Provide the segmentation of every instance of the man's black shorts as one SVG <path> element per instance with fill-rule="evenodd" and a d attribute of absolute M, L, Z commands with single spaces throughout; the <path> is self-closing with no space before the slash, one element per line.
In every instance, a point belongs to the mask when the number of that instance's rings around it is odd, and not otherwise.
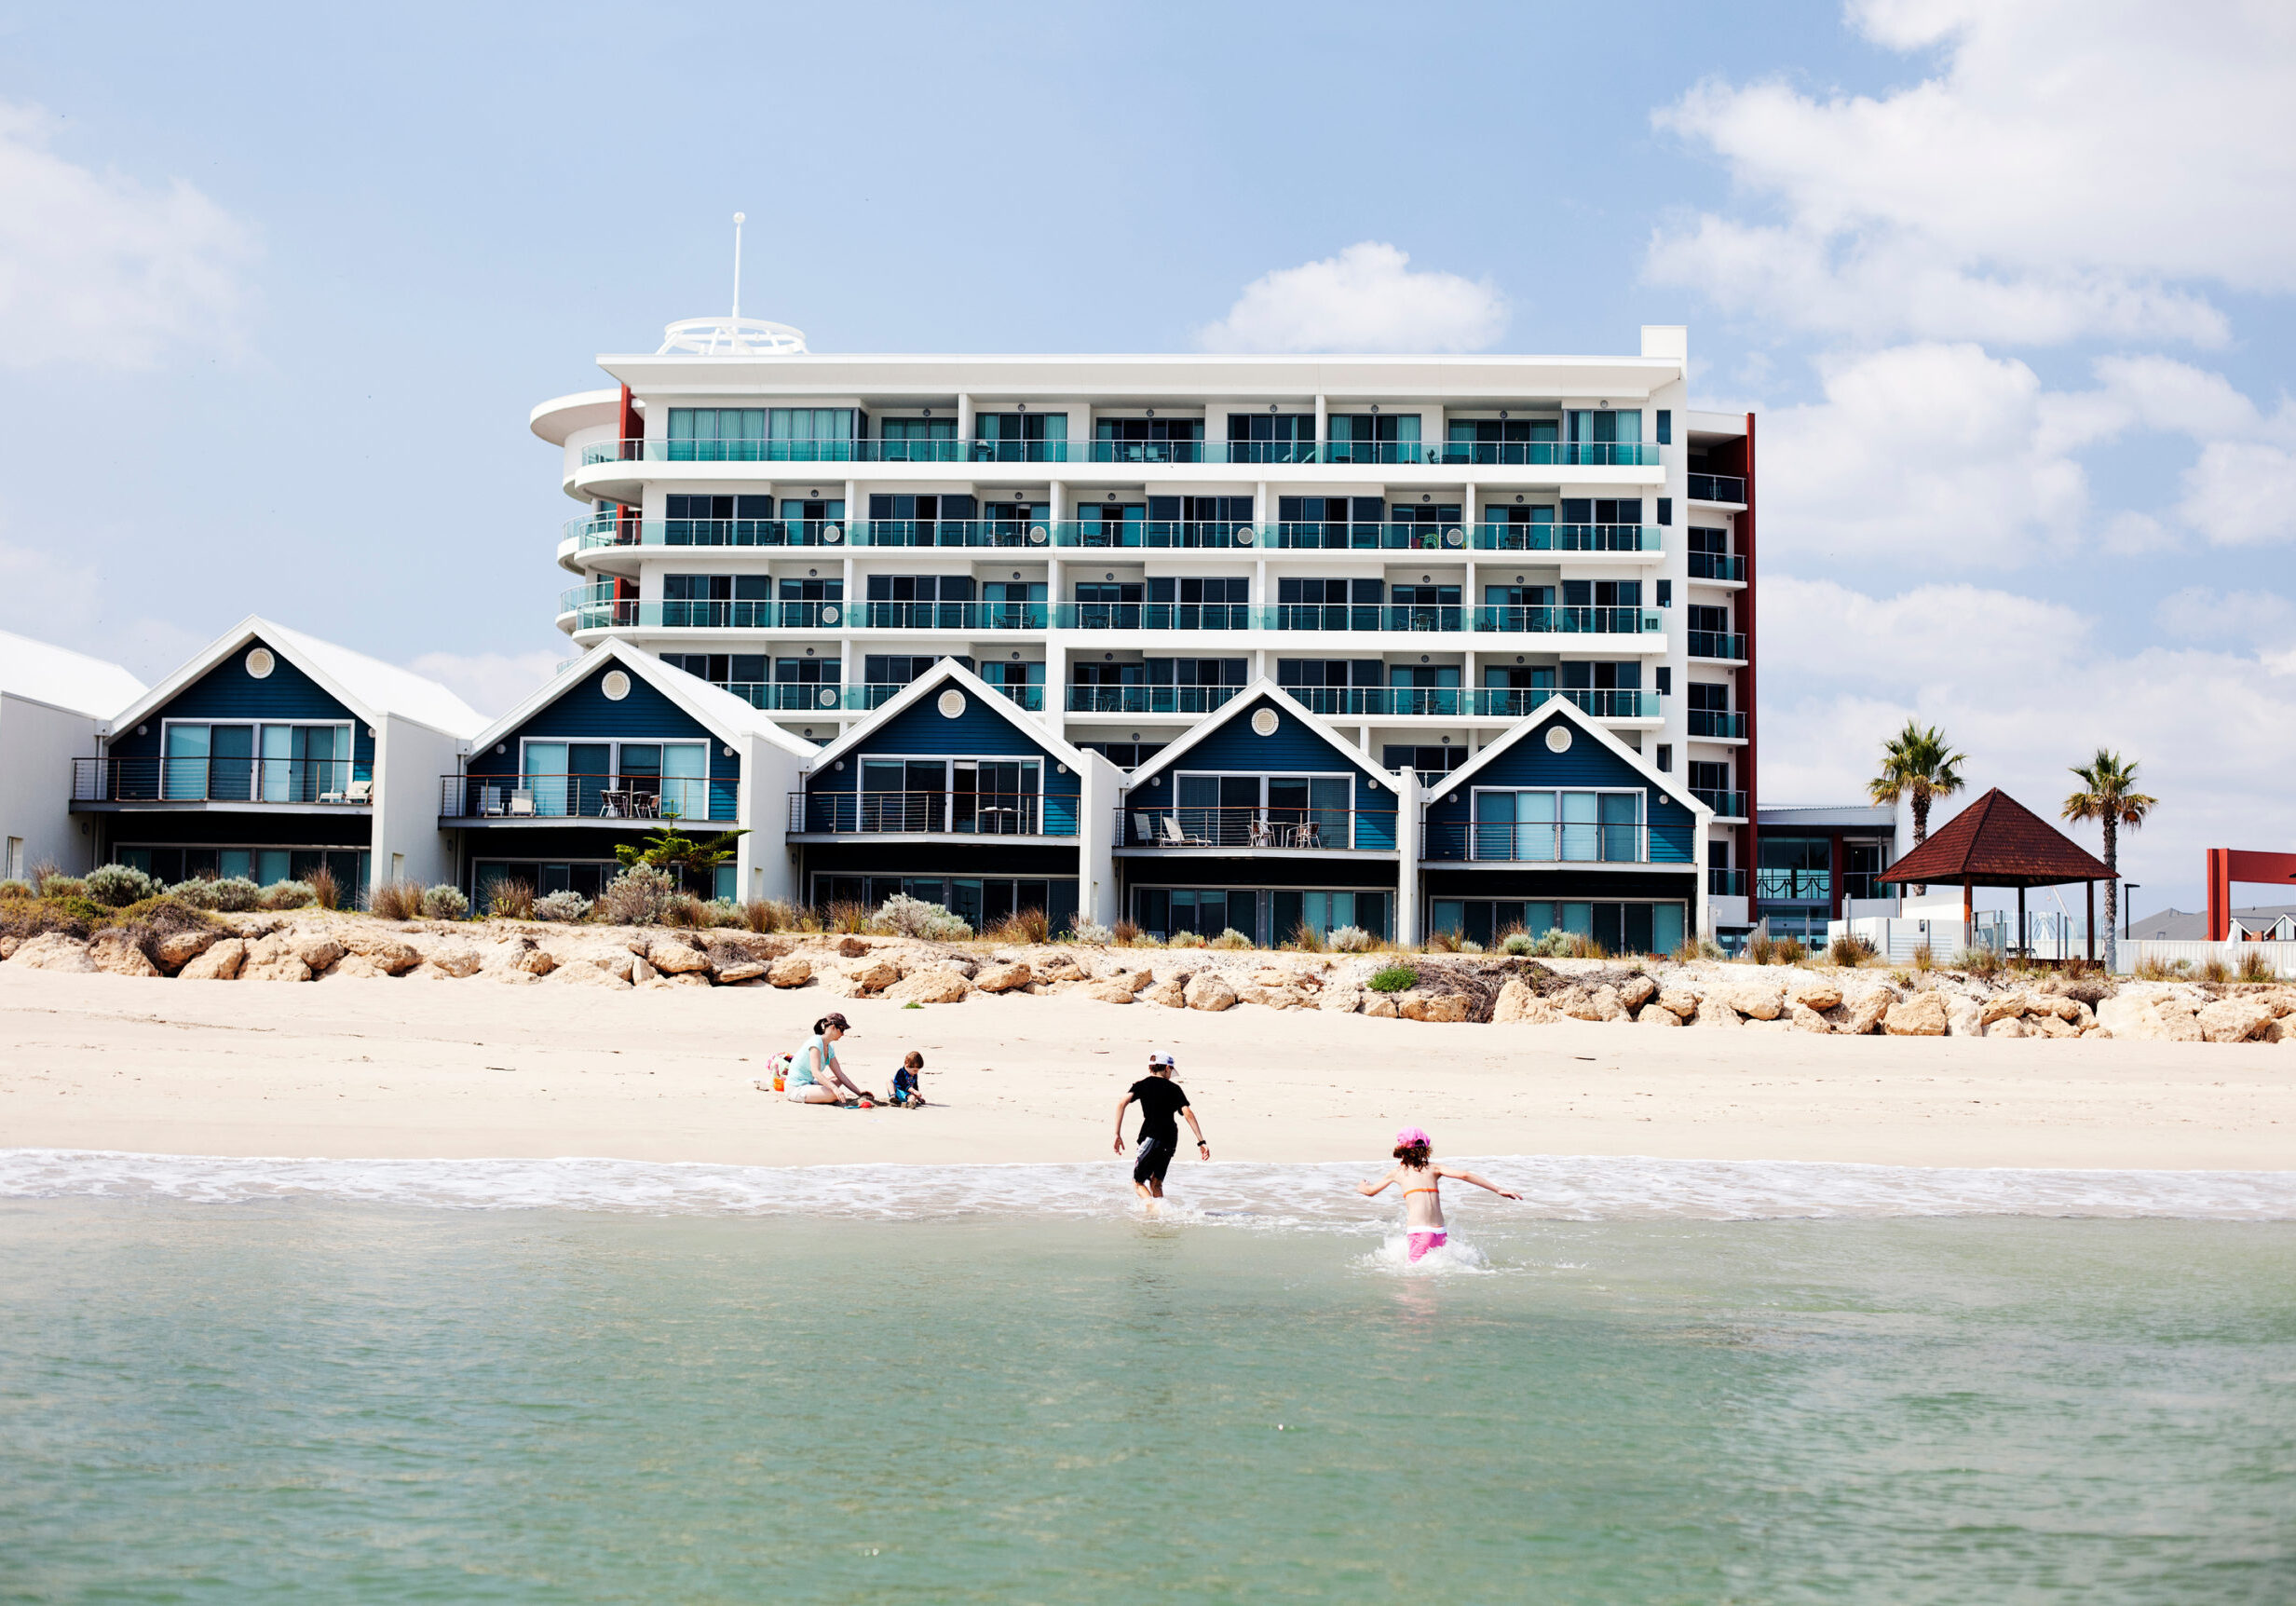
<path fill-rule="evenodd" d="M 1162 1184 L 1176 1151 L 1176 1138 L 1156 1138 L 1144 1139 L 1139 1146 L 1134 1175 L 1135 1184 Z"/>

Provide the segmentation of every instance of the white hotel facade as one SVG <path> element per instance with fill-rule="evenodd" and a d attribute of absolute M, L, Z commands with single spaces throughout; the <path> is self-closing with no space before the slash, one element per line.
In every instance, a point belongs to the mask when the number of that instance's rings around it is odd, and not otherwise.
<path fill-rule="evenodd" d="M 676 326 L 660 352 L 599 358 L 611 386 L 542 402 L 531 429 L 562 451 L 561 485 L 584 510 L 564 527 L 557 556 L 577 583 L 561 600 L 558 623 L 585 650 L 616 640 L 727 689 L 804 741 L 831 743 L 943 659 L 956 659 L 1059 739 L 1131 772 L 1263 680 L 1341 734 L 1380 770 L 1414 772 L 1420 796 L 1554 699 L 1569 700 L 1658 775 L 1700 801 L 1708 926 L 1746 921 L 1745 867 L 1755 861 L 1754 417 L 1696 410 L 1688 389 L 1686 330 L 1646 326 L 1637 354 L 1607 357 L 817 355 L 782 326 L 722 318 Z"/>

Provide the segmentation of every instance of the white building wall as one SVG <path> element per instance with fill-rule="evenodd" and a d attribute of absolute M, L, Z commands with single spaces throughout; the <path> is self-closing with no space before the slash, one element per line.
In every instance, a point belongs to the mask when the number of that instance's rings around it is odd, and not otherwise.
<path fill-rule="evenodd" d="M 20 876 L 48 862 L 75 876 L 91 869 L 95 834 L 87 819 L 71 814 L 72 760 L 98 754 L 101 722 L 91 716 L 0 690 L 0 875 Z"/>
<path fill-rule="evenodd" d="M 386 715 L 375 728 L 374 813 L 370 864 L 371 886 L 393 879 L 411 879 L 427 886 L 456 880 L 453 839 L 438 826 L 442 777 L 459 772 L 461 745 L 458 740 L 402 715 Z"/>

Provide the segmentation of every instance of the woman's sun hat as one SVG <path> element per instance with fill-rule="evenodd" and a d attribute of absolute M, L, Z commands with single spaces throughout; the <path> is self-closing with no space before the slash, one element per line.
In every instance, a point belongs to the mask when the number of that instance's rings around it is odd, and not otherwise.
<path fill-rule="evenodd" d="M 1396 1146 L 1402 1148 L 1421 1145 L 1432 1147 L 1432 1139 L 1424 1130 L 1416 1126 L 1409 1126 L 1399 1130 L 1396 1138 Z"/>

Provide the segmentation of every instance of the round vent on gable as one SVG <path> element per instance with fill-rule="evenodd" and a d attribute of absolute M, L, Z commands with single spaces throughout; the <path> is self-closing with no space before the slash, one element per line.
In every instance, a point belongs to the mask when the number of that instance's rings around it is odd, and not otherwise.
<path fill-rule="evenodd" d="M 265 647 L 256 646 L 248 653 L 245 660 L 246 672 L 252 678 L 260 680 L 271 675 L 277 666 L 274 655 Z"/>
<path fill-rule="evenodd" d="M 936 709 L 944 718 L 955 719 L 960 717 L 966 712 L 967 701 L 963 694 L 953 688 L 942 692 L 936 701 Z"/>
<path fill-rule="evenodd" d="M 604 696 L 610 701 L 621 701 L 627 698 L 632 688 L 632 682 L 626 672 L 617 669 L 607 672 L 601 679 L 601 689 Z"/>
<path fill-rule="evenodd" d="M 1279 719 L 1274 710 L 1263 707 L 1255 712 L 1251 720 L 1251 727 L 1255 733 L 1263 738 L 1273 736 L 1279 727 Z"/>
<path fill-rule="evenodd" d="M 1545 743 L 1550 751 L 1558 755 L 1569 751 L 1573 742 L 1573 732 L 1568 725 L 1558 723 L 1549 728 L 1545 736 Z"/>

